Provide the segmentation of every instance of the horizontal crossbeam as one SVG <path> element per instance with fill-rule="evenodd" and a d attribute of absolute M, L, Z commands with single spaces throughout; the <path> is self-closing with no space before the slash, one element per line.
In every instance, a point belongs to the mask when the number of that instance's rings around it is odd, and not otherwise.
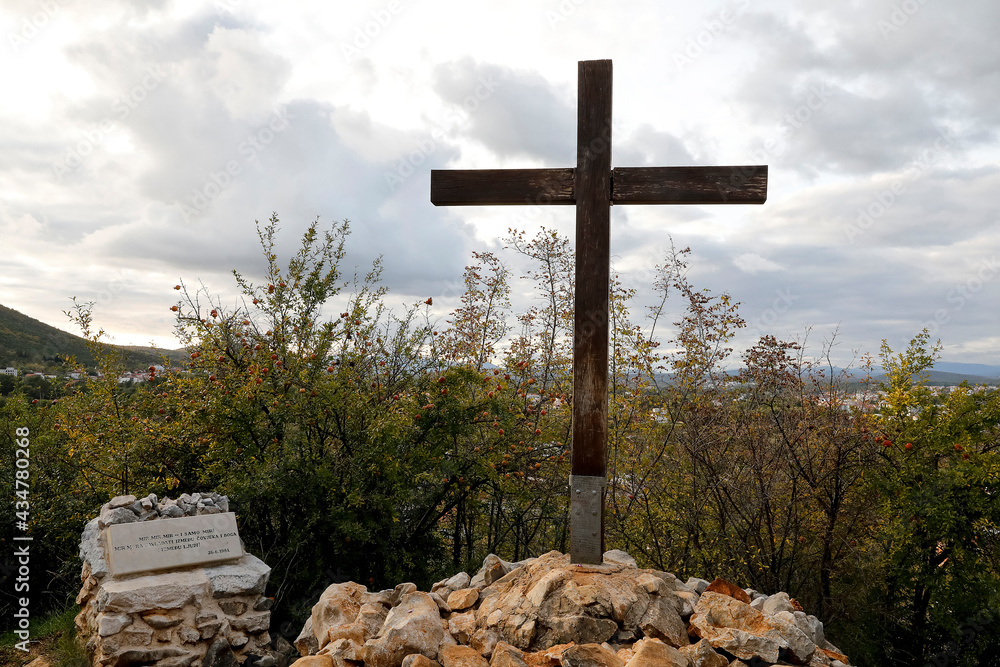
<path fill-rule="evenodd" d="M 612 170 L 612 204 L 689 204 L 698 205 L 721 204 L 764 204 L 767 197 L 768 166 L 764 165 L 750 166 L 670 167 L 619 167 Z"/>
<path fill-rule="evenodd" d="M 431 170 L 431 202 L 436 205 L 509 205 L 552 204 L 575 205 L 574 188 L 574 168 L 559 169 L 494 169 L 472 170 Z"/>
<path fill-rule="evenodd" d="M 768 166 L 764 165 L 747 166 L 697 167 L 619 167 L 612 170 L 611 204 L 685 204 L 698 205 L 721 204 L 764 204 L 767 197 Z M 561 169 L 495 169 L 473 170 L 431 170 L 431 202 L 436 205 L 572 205 L 576 203 L 574 188 L 574 168 Z"/>

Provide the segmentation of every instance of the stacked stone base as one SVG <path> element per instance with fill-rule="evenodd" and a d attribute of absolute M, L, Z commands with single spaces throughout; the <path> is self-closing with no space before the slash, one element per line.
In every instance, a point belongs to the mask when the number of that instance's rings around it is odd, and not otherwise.
<path fill-rule="evenodd" d="M 76 619 L 79 639 L 86 645 L 94 667 L 126 667 L 132 665 L 154 665 L 158 667 L 214 667 L 244 663 L 253 656 L 251 663 L 275 664 L 268 656 L 271 639 L 269 632 L 271 599 L 262 596 L 271 568 L 249 553 L 231 562 L 159 573 L 112 576 L 107 567 L 105 527 L 121 519 L 122 512 L 114 512 L 131 497 L 119 497 L 101 509 L 101 517 L 90 522 L 84 532 L 81 547 L 83 586 L 77 598 L 82 610 Z M 161 517 L 150 516 L 143 520 L 169 520 L 169 513 Z M 179 507 L 174 502 L 160 507 Z"/>
<path fill-rule="evenodd" d="M 473 578 L 463 572 L 434 585 L 430 592 L 421 592 L 410 582 L 376 594 L 353 582 L 332 585 L 322 594 L 296 643 L 302 657 L 293 667 L 626 667 L 746 667 L 750 665 L 807 665 L 811 667 L 847 667 L 850 660 L 825 638 L 822 623 L 783 593 L 767 596 L 718 579 L 712 583 L 694 578 L 682 583 L 669 573 L 637 568 L 635 561 L 624 552 L 607 552 L 601 565 L 571 565 L 567 555 L 551 552 L 535 559 L 509 564 L 491 555 Z"/>

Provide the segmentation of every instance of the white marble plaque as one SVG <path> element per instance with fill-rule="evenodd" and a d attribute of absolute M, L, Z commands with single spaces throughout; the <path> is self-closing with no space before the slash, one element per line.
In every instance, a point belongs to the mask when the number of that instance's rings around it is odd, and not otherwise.
<path fill-rule="evenodd" d="M 184 568 L 196 565 L 216 563 L 241 558 L 244 554 L 238 532 L 234 512 L 108 525 L 107 532 L 110 570 L 113 575 Z"/>

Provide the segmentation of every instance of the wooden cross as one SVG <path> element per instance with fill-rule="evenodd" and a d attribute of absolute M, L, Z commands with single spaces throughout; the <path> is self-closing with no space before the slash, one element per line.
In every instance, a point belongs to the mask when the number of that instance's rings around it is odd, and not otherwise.
<path fill-rule="evenodd" d="M 611 167 L 612 61 L 606 60 L 578 62 L 578 129 L 576 169 L 431 170 L 431 202 L 436 205 L 506 205 L 547 204 L 576 205 L 576 286 L 574 313 L 574 338 L 571 491 L 571 562 L 577 564 L 600 564 L 604 553 L 604 500 L 606 472 L 610 239 L 610 205 L 619 204 L 763 204 L 766 199 L 768 166 L 720 167 Z"/>

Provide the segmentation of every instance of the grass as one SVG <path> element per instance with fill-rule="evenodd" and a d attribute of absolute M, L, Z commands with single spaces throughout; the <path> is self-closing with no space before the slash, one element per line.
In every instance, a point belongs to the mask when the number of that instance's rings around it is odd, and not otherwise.
<path fill-rule="evenodd" d="M 85 649 L 76 642 L 76 631 L 74 620 L 80 609 L 77 605 L 72 605 L 63 610 L 54 612 L 37 623 L 32 624 L 31 638 L 29 646 L 31 652 L 27 654 L 13 647 L 20 639 L 11 631 L 0 636 L 0 664 L 12 667 L 22 667 L 40 656 L 47 658 L 53 667 L 90 667 L 90 662 Z"/>

